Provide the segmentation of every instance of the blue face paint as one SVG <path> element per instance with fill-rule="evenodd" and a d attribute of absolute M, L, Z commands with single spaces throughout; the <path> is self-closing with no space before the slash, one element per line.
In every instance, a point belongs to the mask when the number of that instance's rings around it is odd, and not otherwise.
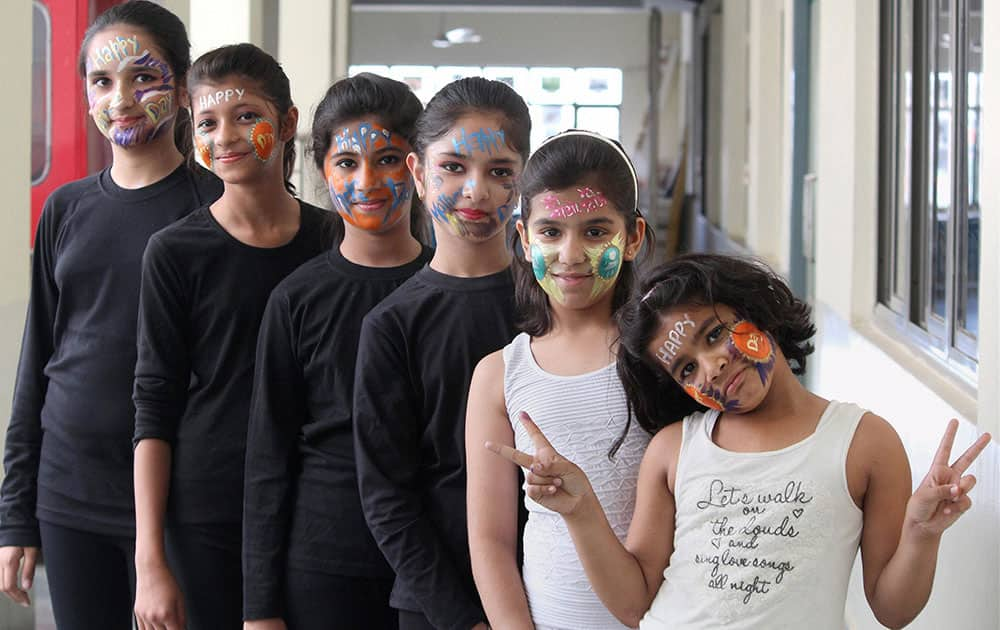
<path fill-rule="evenodd" d="M 536 280 L 540 281 L 545 277 L 547 270 L 547 265 L 543 251 L 537 244 L 531 244 L 530 251 L 532 262 L 532 269 Z"/>

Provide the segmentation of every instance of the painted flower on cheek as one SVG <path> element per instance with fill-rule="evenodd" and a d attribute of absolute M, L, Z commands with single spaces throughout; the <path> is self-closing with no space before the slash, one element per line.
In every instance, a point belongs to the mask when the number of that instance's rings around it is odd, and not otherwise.
<path fill-rule="evenodd" d="M 551 265 L 558 256 L 558 248 L 534 242 L 530 246 L 530 251 L 533 273 L 541 288 L 553 299 L 560 303 L 565 301 L 564 295 L 551 273 Z"/>
<path fill-rule="evenodd" d="M 273 123 L 266 118 L 258 118 L 256 122 L 249 132 L 249 141 L 254 151 L 256 158 L 260 161 L 266 163 L 270 161 L 274 154 L 275 142 L 275 128 Z"/>
<path fill-rule="evenodd" d="M 210 170 L 213 168 L 213 149 L 212 142 L 203 138 L 201 133 L 196 133 L 194 137 L 194 144 L 198 155 L 203 165 Z"/>
<path fill-rule="evenodd" d="M 766 384 L 767 380 L 774 368 L 776 360 L 773 339 L 770 334 L 764 332 L 751 322 L 742 320 L 735 323 L 732 327 L 728 344 L 730 355 L 735 359 L 744 359 L 755 367 L 762 384 Z"/>
<path fill-rule="evenodd" d="M 713 392 L 703 392 L 693 384 L 687 384 L 683 386 L 683 390 L 698 403 L 710 409 L 722 411 L 725 407 L 720 397 L 713 395 Z"/>

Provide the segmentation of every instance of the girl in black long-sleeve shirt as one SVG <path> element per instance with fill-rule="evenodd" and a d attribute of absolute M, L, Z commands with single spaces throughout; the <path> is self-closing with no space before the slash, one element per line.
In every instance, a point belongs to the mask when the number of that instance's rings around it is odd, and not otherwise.
<path fill-rule="evenodd" d="M 290 274 L 271 294 L 259 336 L 247 446 L 243 545 L 245 630 L 356 628 L 383 630 L 396 628 L 396 613 L 388 606 L 393 574 L 367 529 L 361 507 L 354 464 L 351 409 L 356 352 L 362 319 L 369 310 L 427 263 L 431 253 L 415 237 L 423 228 L 423 209 L 413 198 L 413 182 L 405 164 L 421 103 L 404 83 L 366 73 L 334 83 L 316 109 L 312 132 L 315 165 L 324 172 L 334 206 L 342 220 L 343 242 Z"/>
<path fill-rule="evenodd" d="M 43 547 L 55 621 L 61 629 L 130 629 L 134 582 L 134 523 L 131 438 L 135 413 L 131 398 L 136 351 L 136 326 L 142 254 L 150 235 L 220 195 L 222 184 L 206 170 L 184 164 L 184 152 L 190 152 L 190 125 L 181 101 L 183 81 L 190 65 L 189 43 L 183 24 L 176 16 L 154 3 L 139 1 L 116 6 L 101 14 L 88 29 L 80 51 L 80 72 L 85 78 L 91 117 L 111 144 L 112 166 L 95 175 L 61 186 L 47 200 L 37 230 L 32 266 L 31 293 L 4 456 L 6 472 L 0 494 L 0 588 L 15 601 L 26 605 L 39 546 Z"/>
<path fill-rule="evenodd" d="M 240 566 L 243 461 L 257 331 L 270 290 L 293 270 L 328 247 L 325 211 L 296 200 L 287 181 L 293 162 L 297 112 L 290 99 L 288 79 L 275 60 L 252 44 L 240 44 L 207 52 L 192 65 L 188 80 L 199 155 L 226 184 L 222 198 L 152 237 L 144 257 L 139 315 L 138 358 L 135 375 L 135 466 L 137 595 L 135 609 L 140 628 L 225 630 L 242 626 Z"/>

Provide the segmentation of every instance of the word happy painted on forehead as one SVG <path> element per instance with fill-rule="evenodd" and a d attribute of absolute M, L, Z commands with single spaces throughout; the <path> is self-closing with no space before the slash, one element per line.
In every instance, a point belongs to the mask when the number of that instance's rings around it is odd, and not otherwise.
<path fill-rule="evenodd" d="M 139 53 L 141 46 L 137 34 L 127 37 L 117 36 L 109 39 L 106 45 L 96 49 L 88 60 L 91 69 L 100 69 L 113 62 L 118 61 L 118 72 L 130 65 L 155 68 L 161 72 L 163 82 L 168 84 L 173 77 L 167 64 L 156 58 L 146 49 Z"/>
<path fill-rule="evenodd" d="M 199 108 L 202 109 L 228 102 L 233 98 L 241 101 L 245 93 L 245 89 L 239 88 L 232 88 L 230 89 L 220 90 L 200 96 L 199 99 Z"/>
<path fill-rule="evenodd" d="M 505 132 L 487 127 L 470 133 L 463 127 L 456 136 L 451 139 L 456 155 L 470 155 L 475 151 L 480 151 L 491 155 L 495 151 L 499 152 L 505 145 Z"/>
<path fill-rule="evenodd" d="M 550 212 L 550 219 L 567 218 L 573 215 L 587 213 L 607 206 L 608 202 L 605 196 L 589 187 L 582 187 L 576 189 L 582 200 L 570 203 L 563 202 L 553 193 L 549 193 L 542 198 L 543 207 Z"/>
<path fill-rule="evenodd" d="M 656 355 L 661 362 L 669 366 L 670 362 L 675 358 L 678 351 L 680 350 L 687 335 L 686 327 L 693 328 L 697 325 L 691 320 L 689 315 L 685 313 L 682 319 L 675 322 L 673 328 L 669 330 L 667 337 L 657 350 Z"/>

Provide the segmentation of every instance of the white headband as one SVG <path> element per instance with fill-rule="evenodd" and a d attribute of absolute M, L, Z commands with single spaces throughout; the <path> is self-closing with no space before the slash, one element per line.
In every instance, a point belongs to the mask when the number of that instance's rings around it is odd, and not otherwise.
<path fill-rule="evenodd" d="M 581 136 L 594 138 L 606 143 L 614 149 L 621 157 L 627 166 L 632 177 L 635 193 L 634 208 L 635 214 L 640 214 L 639 209 L 639 189 L 637 175 L 636 171 L 631 161 L 621 147 L 614 141 L 600 134 L 591 131 L 576 129 L 570 129 L 551 136 L 543 141 L 535 150 L 534 155 L 543 147 L 547 144 L 557 139 L 569 136 Z"/>

